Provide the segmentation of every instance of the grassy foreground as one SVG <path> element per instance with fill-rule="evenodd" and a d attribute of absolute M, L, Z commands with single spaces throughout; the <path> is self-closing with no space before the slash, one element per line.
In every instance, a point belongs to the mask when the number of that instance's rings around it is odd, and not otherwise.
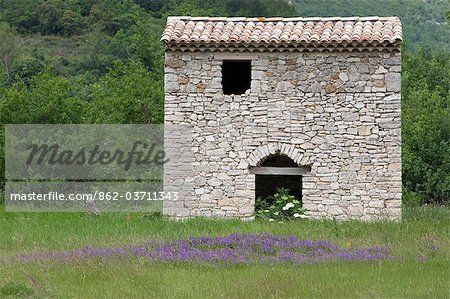
<path fill-rule="evenodd" d="M 0 212 L 0 261 L 0 297 L 63 298 L 197 298 L 201 297 L 218 298 L 277 298 L 326 297 L 341 298 L 365 297 L 450 298 L 449 232 L 450 224 L 450 207 L 423 207 L 405 209 L 403 222 L 399 223 L 389 222 L 367 223 L 358 222 L 308 221 L 303 220 L 285 223 L 254 221 L 195 219 L 183 222 L 147 218 L 137 214 L 106 214 L 99 216 L 82 214 L 10 213 Z M 236 232 L 245 233 L 268 233 L 298 236 L 303 239 L 319 240 L 328 239 L 346 247 L 373 246 L 389 246 L 396 259 L 383 261 L 357 262 L 328 262 L 316 264 L 292 265 L 240 265 L 226 266 L 173 263 L 152 263 L 140 258 L 121 258 L 78 260 L 68 262 L 47 260 L 23 263 L 9 260 L 18 254 L 54 250 L 65 250 L 88 246 L 115 246 L 129 243 L 140 244 L 152 239 L 173 239 L 194 236 L 220 236 Z"/>

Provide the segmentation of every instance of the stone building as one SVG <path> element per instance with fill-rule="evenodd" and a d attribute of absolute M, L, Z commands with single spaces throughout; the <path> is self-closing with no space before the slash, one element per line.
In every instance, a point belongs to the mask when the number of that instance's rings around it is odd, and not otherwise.
<path fill-rule="evenodd" d="M 165 45 L 165 124 L 183 124 L 191 127 L 192 135 L 180 144 L 177 135 L 169 132 L 165 137 L 165 143 L 192 150 L 193 158 L 191 170 L 183 176 L 172 169 L 165 169 L 164 178 L 165 190 L 176 190 L 181 181 L 189 182 L 191 187 L 179 201 L 165 202 L 164 213 L 176 217 L 207 216 L 252 218 L 254 214 L 255 196 L 265 196 L 281 185 L 290 188 L 302 201 L 308 218 L 367 219 L 401 219 L 401 186 L 400 51 L 402 32 L 400 20 L 395 17 L 304 18 L 215 18 L 169 17 L 162 38 Z"/>

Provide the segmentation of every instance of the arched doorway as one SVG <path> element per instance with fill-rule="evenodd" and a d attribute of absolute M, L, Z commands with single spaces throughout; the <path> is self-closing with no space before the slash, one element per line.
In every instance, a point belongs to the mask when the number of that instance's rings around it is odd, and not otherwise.
<path fill-rule="evenodd" d="M 288 156 L 280 154 L 274 154 L 263 160 L 260 166 L 250 167 L 250 172 L 255 174 L 255 199 L 260 198 L 264 199 L 275 194 L 278 188 L 286 188 L 290 190 L 290 194 L 296 197 L 296 199 L 301 200 L 302 196 L 302 176 L 306 173 L 311 171 L 311 167 L 307 166 L 300 167 L 297 163 Z"/>

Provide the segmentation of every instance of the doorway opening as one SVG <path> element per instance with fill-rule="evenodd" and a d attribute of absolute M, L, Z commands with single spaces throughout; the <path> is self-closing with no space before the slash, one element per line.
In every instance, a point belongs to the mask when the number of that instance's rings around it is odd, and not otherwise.
<path fill-rule="evenodd" d="M 301 167 L 290 158 L 284 155 L 277 154 L 266 159 L 259 167 L 250 167 L 250 172 L 255 174 L 255 199 L 259 198 L 270 201 L 270 197 L 274 195 L 279 188 L 284 188 L 289 189 L 289 194 L 293 196 L 298 200 L 301 201 L 302 195 L 302 176 L 311 171 L 311 167 L 307 166 Z"/>

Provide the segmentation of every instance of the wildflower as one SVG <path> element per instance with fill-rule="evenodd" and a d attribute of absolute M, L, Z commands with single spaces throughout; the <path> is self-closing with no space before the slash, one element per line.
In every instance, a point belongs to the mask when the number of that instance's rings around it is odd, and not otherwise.
<path fill-rule="evenodd" d="M 270 217 L 269 222 L 274 222 L 275 220 L 271 218 Z"/>
<path fill-rule="evenodd" d="M 279 214 L 279 212 L 274 212 L 273 215 L 278 216 Z"/>
<path fill-rule="evenodd" d="M 295 236 L 287 236 L 267 234 L 232 234 L 227 236 L 213 237 L 192 237 L 187 239 L 171 240 L 164 241 L 160 240 L 151 240 L 141 245 L 129 244 L 113 247 L 84 247 L 67 251 L 51 251 L 19 255 L 19 259 L 24 262 L 36 260 L 62 260 L 117 257 L 145 259 L 154 262 L 206 262 L 218 265 L 218 269 L 227 264 L 252 264 L 256 262 L 271 263 L 292 263 L 299 264 L 304 263 L 334 261 L 364 261 L 392 259 L 389 247 L 379 247 L 345 248 L 338 245 L 329 240 L 302 240 Z M 428 257 L 418 256 L 418 261 L 427 261 Z M 268 221 L 276 221 L 274 218 Z"/>
<path fill-rule="evenodd" d="M 295 218 L 300 218 L 301 216 L 302 215 L 298 213 L 294 213 L 293 216 Z"/>
<path fill-rule="evenodd" d="M 287 210 L 295 206 L 294 203 L 290 202 L 291 203 L 287 203 L 282 209 L 286 211 Z"/>
<path fill-rule="evenodd" d="M 422 257 L 417 257 L 416 260 L 419 261 L 428 261 L 428 258 L 426 257 L 420 256 Z"/>

